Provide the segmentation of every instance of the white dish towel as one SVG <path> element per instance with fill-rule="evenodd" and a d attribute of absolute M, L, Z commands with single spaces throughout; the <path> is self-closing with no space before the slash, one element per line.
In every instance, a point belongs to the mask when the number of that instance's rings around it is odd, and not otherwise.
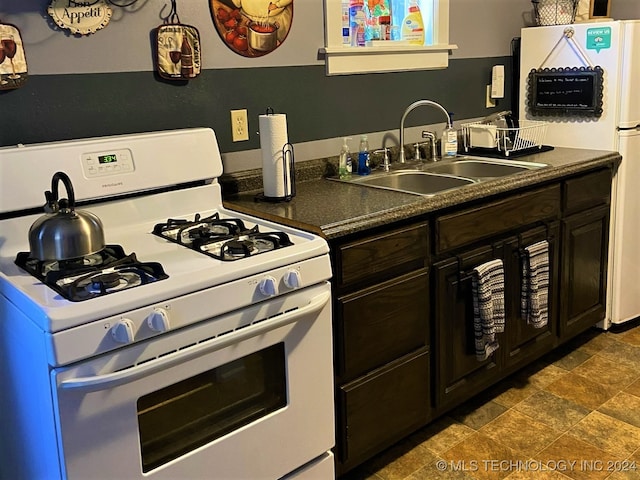
<path fill-rule="evenodd" d="M 541 328 L 547 325 L 548 319 L 549 277 L 549 243 L 545 240 L 526 247 L 522 259 L 522 281 L 521 304 L 521 316 L 529 324 L 536 328 Z"/>
<path fill-rule="evenodd" d="M 499 346 L 495 334 L 504 331 L 505 318 L 504 297 L 504 268 L 502 260 L 495 259 L 473 268 L 472 278 L 473 314 L 476 358 L 480 361 L 486 360 Z"/>

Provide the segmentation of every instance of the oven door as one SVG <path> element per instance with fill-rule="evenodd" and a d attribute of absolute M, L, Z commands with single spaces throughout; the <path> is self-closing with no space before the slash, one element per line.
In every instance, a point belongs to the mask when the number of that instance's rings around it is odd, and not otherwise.
<path fill-rule="evenodd" d="M 329 283 L 323 283 L 173 332 L 51 373 L 56 402 L 62 469 L 68 479 L 119 478 L 190 479 L 203 478 L 236 479 L 278 479 L 328 451 L 334 445 L 332 346 Z"/>

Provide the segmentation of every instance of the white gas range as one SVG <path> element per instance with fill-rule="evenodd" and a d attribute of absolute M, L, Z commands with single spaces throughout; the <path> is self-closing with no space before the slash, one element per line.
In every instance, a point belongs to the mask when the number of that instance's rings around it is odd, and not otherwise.
<path fill-rule="evenodd" d="M 6 433 L 0 440 L 0 478 L 221 478 L 334 478 L 331 449 L 334 437 L 330 286 L 331 270 L 327 244 L 321 237 L 224 209 L 218 179 L 223 170 L 214 131 L 200 128 L 0 148 L 0 379 L 0 423 Z M 86 209 L 101 218 L 107 247 L 96 255 L 71 261 L 43 262 L 30 257 L 28 229 L 42 214 L 43 195 L 56 171 L 63 171 L 72 179 L 78 209 Z"/>

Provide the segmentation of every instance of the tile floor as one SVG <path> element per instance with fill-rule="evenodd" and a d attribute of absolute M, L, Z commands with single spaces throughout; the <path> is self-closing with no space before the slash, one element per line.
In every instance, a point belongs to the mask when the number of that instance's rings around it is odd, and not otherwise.
<path fill-rule="evenodd" d="M 624 332 L 614 333 L 592 329 L 463 405 L 344 476 L 340 480 L 424 480 L 445 479 L 468 480 L 492 479 L 523 480 L 529 479 L 544 480 L 619 480 L 640 479 L 640 325 Z"/>

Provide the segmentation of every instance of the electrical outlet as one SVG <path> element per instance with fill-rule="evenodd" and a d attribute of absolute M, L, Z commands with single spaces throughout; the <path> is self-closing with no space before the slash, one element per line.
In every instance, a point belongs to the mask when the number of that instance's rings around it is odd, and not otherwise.
<path fill-rule="evenodd" d="M 249 140 L 247 113 L 247 109 L 243 109 L 239 110 L 230 110 L 231 117 L 232 139 L 233 142 L 244 141 Z"/>
<path fill-rule="evenodd" d="M 486 88 L 486 108 L 491 108 L 496 106 L 496 101 L 491 96 L 491 85 L 487 85 Z"/>

